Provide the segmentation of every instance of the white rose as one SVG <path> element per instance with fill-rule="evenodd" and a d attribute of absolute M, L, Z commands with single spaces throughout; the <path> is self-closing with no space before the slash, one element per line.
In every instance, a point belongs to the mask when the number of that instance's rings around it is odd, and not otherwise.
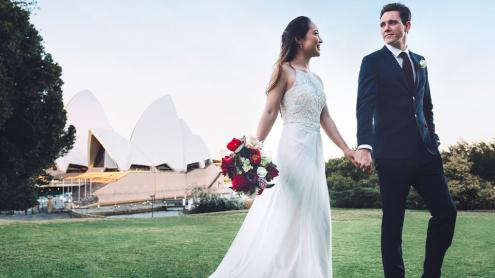
<path fill-rule="evenodd" d="M 423 59 L 419 61 L 419 64 L 420 68 L 426 68 L 427 64 L 425 60 Z"/>
<path fill-rule="evenodd" d="M 262 178 L 264 178 L 267 174 L 267 170 L 263 167 L 258 167 L 257 170 L 257 175 Z"/>

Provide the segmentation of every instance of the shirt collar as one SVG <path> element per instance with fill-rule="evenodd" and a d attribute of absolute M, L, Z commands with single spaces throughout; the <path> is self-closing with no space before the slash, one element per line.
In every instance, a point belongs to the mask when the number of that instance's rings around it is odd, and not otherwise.
<path fill-rule="evenodd" d="M 395 57 L 399 57 L 400 53 L 402 52 L 406 52 L 409 57 L 410 57 L 409 48 L 408 50 L 407 46 L 405 50 L 401 50 L 395 47 L 388 44 L 385 44 L 385 45 L 392 53 Z"/>

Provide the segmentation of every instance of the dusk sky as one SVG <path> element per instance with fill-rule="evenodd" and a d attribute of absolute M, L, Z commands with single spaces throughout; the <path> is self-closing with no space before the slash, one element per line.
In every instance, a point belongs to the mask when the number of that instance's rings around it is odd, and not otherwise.
<path fill-rule="evenodd" d="M 278 56 L 282 31 L 290 20 L 300 15 L 306 15 L 316 23 L 323 40 L 321 56 L 311 61 L 310 69 L 323 79 L 330 113 L 344 138 L 351 147 L 356 147 L 356 129 L 355 106 L 357 91 L 357 78 L 362 57 L 382 47 L 383 43 L 379 34 L 379 11 L 387 1 L 240 1 L 214 0 L 180 1 L 38 0 L 38 7 L 31 21 L 42 35 L 46 49 L 63 68 L 64 98 L 65 104 L 79 91 L 89 89 L 100 101 L 113 128 L 124 137 L 129 138 L 140 115 L 152 102 L 162 95 L 171 94 L 179 116 L 187 122 L 194 133 L 202 136 L 212 156 L 217 159 L 226 143 L 234 136 L 255 135 L 259 118 L 265 103 L 265 91 L 274 64 Z M 412 10 L 412 28 L 407 40 L 410 50 L 424 56 L 427 62 L 434 109 L 435 124 L 444 148 L 463 139 L 471 142 L 495 138 L 495 96 L 492 82 L 495 77 L 494 33 L 495 1 L 417 1 L 401 1 Z M 267 151 L 275 151 L 283 122 L 279 117 L 265 144 Z M 340 152 L 322 131 L 325 158 L 341 156 Z"/>

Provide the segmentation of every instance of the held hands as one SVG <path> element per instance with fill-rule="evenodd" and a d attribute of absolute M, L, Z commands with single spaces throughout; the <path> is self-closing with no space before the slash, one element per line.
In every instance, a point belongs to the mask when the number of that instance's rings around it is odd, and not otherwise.
<path fill-rule="evenodd" d="M 360 169 L 369 173 L 371 170 L 372 160 L 371 156 L 371 152 L 369 149 L 363 148 L 356 151 L 356 163 L 355 165 L 360 168 Z"/>
<path fill-rule="evenodd" d="M 355 151 L 348 148 L 347 148 L 343 150 L 345 157 L 351 161 L 356 167 L 358 167 L 357 163 L 355 157 L 356 159 L 356 153 Z"/>

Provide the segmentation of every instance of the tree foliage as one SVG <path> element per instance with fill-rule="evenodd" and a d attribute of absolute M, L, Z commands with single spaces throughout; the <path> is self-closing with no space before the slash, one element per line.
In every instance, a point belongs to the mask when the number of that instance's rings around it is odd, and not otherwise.
<path fill-rule="evenodd" d="M 244 208 L 244 204 L 238 199 L 234 198 L 230 199 L 217 195 L 209 193 L 202 188 L 198 187 L 193 189 L 193 195 L 194 205 L 189 213 L 193 214 L 200 213 L 214 212 L 232 210 L 239 210 Z"/>
<path fill-rule="evenodd" d="M 26 209 L 35 205 L 34 183 L 37 177 L 53 164 L 56 158 L 66 153 L 73 145 L 75 130 L 73 126 L 66 128 L 66 114 L 63 107 L 62 92 L 61 67 L 53 61 L 52 56 L 44 50 L 41 37 L 29 20 L 30 15 L 29 2 L 0 0 L 0 210 Z"/>
<path fill-rule="evenodd" d="M 455 145 L 449 147 L 448 151 L 443 153 L 444 170 L 449 184 L 449 189 L 459 209 L 495 209 L 495 181 L 493 178 L 495 174 L 495 167 L 488 167 L 494 163 L 494 152 L 495 140 L 491 142 L 483 143 L 469 144 L 465 142 L 461 142 Z"/>
<path fill-rule="evenodd" d="M 444 170 L 448 183 L 449 189 L 454 201 L 459 209 L 495 209 L 495 141 L 470 144 L 463 141 L 450 147 L 441 153 L 444 165 Z M 377 172 L 373 169 L 370 174 L 365 173 L 354 167 L 352 163 L 344 158 L 329 159 L 326 165 L 327 182 L 332 206 L 338 207 L 367 208 L 376 208 L 381 207 Z M 406 203 L 407 208 L 426 208 L 424 201 L 412 187 Z"/>
<path fill-rule="evenodd" d="M 380 206 L 380 199 L 378 182 L 378 178 L 375 170 L 373 168 L 370 174 L 364 173 L 353 165 L 350 161 L 343 157 L 342 158 L 330 159 L 326 164 L 327 183 L 329 188 L 331 204 L 336 207 L 355 208 L 372 208 Z"/>

